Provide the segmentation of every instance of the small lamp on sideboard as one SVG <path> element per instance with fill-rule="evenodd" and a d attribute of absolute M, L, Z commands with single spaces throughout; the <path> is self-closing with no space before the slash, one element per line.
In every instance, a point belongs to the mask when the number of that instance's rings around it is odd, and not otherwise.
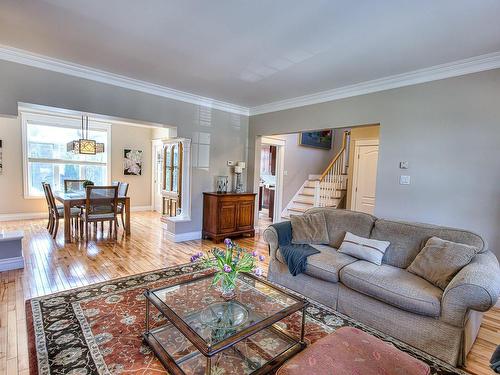
<path fill-rule="evenodd" d="M 246 162 L 238 161 L 234 168 L 234 172 L 236 175 L 236 181 L 235 192 L 238 193 L 242 193 L 243 191 L 243 185 L 241 179 L 241 175 L 246 166 Z"/>

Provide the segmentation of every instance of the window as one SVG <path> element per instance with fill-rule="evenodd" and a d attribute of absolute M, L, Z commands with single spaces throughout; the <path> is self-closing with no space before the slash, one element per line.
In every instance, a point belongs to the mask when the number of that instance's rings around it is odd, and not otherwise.
<path fill-rule="evenodd" d="M 54 191 L 63 190 L 65 179 L 87 179 L 92 181 L 97 185 L 105 185 L 109 183 L 110 177 L 110 124 L 93 121 L 89 121 L 89 138 L 105 144 L 105 152 L 94 155 L 87 155 L 75 154 L 67 151 L 67 143 L 73 140 L 81 138 L 81 120 L 62 116 L 27 113 L 22 113 L 23 139 L 24 185 L 24 194 L 26 198 L 38 198 L 43 196 L 42 182 L 47 182 L 51 184 Z"/>

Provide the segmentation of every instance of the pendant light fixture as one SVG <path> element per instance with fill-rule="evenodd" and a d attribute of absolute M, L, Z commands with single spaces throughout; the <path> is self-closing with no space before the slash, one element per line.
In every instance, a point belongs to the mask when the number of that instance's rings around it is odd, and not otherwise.
<path fill-rule="evenodd" d="M 104 143 L 99 143 L 94 140 L 89 139 L 88 132 L 88 116 L 82 116 L 81 135 L 82 138 L 68 142 L 67 145 L 67 151 L 76 154 L 90 155 L 94 155 L 97 153 L 104 153 Z"/>

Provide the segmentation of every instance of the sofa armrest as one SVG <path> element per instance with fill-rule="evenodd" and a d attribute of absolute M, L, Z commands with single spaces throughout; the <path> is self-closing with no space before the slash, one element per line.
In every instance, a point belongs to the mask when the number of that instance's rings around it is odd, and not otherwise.
<path fill-rule="evenodd" d="M 476 255 L 471 263 L 458 272 L 446 288 L 443 294 L 441 319 L 450 324 L 461 327 L 465 324 L 468 311 L 473 310 L 483 312 L 488 310 L 494 306 L 498 300 L 500 293 L 500 269 L 498 261 L 494 254 L 489 251 Z"/>
<path fill-rule="evenodd" d="M 279 247 L 290 244 L 292 236 L 292 229 L 290 221 L 285 221 L 268 226 L 264 232 L 263 235 L 264 240 L 268 243 L 269 249 L 269 253 L 270 257 L 276 259 L 276 252 Z"/>
<path fill-rule="evenodd" d="M 271 226 L 268 226 L 263 233 L 263 235 L 264 241 L 268 243 L 270 257 L 275 259 L 276 257 L 276 252 L 279 246 L 278 235 L 278 234 L 275 228 Z"/>

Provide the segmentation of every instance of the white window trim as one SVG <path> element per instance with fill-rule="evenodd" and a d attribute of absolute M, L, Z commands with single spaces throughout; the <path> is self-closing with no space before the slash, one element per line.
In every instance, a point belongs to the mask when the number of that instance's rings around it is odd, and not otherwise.
<path fill-rule="evenodd" d="M 30 195 L 29 190 L 28 146 L 27 131 L 27 125 L 31 122 L 48 125 L 56 127 L 58 126 L 66 128 L 68 127 L 81 128 L 81 117 L 71 116 L 66 116 L 56 113 L 52 115 L 44 113 L 28 112 L 21 112 L 22 146 L 23 168 L 23 191 L 24 199 L 42 199 L 44 195 Z M 112 173 L 111 162 L 112 151 L 111 144 L 111 132 L 112 128 L 110 123 L 106 123 L 94 118 L 88 118 L 92 122 L 88 129 L 93 129 L 106 130 L 107 134 L 107 142 L 106 146 L 107 158 L 106 162 L 107 176 L 107 184 L 111 184 L 111 171 Z M 86 162 L 74 161 L 74 164 L 92 164 L 101 165 L 101 163 L 95 162 Z M 36 161 L 42 161 L 49 160 L 52 162 L 59 161 L 55 159 L 31 158 Z M 54 118 L 57 118 L 57 124 L 55 124 Z M 65 163 L 68 160 L 60 160 Z"/>

